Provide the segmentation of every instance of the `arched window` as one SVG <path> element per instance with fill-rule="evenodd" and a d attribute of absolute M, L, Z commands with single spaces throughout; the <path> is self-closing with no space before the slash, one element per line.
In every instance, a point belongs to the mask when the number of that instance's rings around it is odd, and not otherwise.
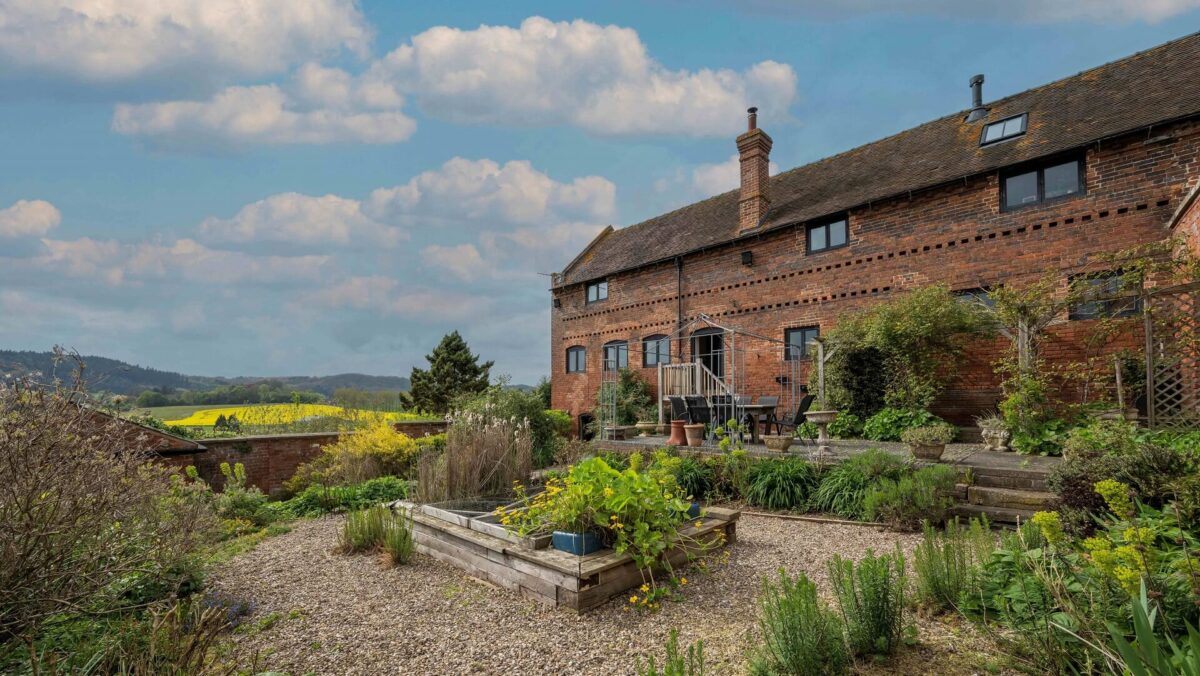
<path fill-rule="evenodd" d="M 586 371 L 586 348 L 582 346 L 572 346 L 567 349 L 566 354 L 566 373 L 582 373 Z"/>
<path fill-rule="evenodd" d="M 695 331 L 691 338 L 692 359 L 701 363 L 719 378 L 724 377 L 724 330 L 716 327 L 710 327 Z"/>
<path fill-rule="evenodd" d="M 603 367 L 605 371 L 619 370 L 628 367 L 628 344 L 625 340 L 607 342 L 603 348 Z"/>
<path fill-rule="evenodd" d="M 663 335 L 656 335 L 643 338 L 643 367 L 654 367 L 661 364 L 671 364 L 671 342 L 669 338 Z"/>

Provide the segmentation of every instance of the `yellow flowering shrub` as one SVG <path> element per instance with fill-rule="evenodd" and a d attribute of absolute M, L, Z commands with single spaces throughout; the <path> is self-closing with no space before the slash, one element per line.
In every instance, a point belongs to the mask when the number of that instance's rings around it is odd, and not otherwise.
<path fill-rule="evenodd" d="M 398 431 L 389 422 L 381 421 L 365 429 L 341 434 L 337 442 L 324 446 L 321 455 L 312 461 L 301 465 L 294 476 L 285 483 L 285 488 L 292 493 L 297 493 L 310 485 L 345 485 L 358 483 L 382 476 L 407 477 L 415 465 L 416 459 L 425 445 Z"/>

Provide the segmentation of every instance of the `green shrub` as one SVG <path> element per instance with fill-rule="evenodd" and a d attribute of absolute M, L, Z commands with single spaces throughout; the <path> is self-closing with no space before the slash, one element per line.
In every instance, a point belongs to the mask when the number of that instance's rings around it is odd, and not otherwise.
<path fill-rule="evenodd" d="M 1127 632 L 1113 623 L 1108 624 L 1111 652 L 1118 656 L 1120 671 L 1135 676 L 1163 676 L 1177 674 L 1181 676 L 1200 676 L 1200 632 L 1193 625 L 1187 625 L 1179 640 L 1169 637 L 1164 637 L 1155 631 L 1158 607 L 1150 604 L 1144 582 L 1139 596 L 1131 600 L 1132 632 L 1132 643 L 1127 636 Z"/>
<path fill-rule="evenodd" d="M 713 488 L 715 481 L 715 475 L 711 466 L 695 458 L 687 457 L 681 459 L 674 472 L 678 484 L 685 494 L 691 496 L 693 500 L 700 501 L 704 499 Z"/>
<path fill-rule="evenodd" d="M 901 433 L 901 438 L 903 442 L 912 446 L 941 446 L 951 442 L 957 435 L 957 428 L 948 424 L 934 424 L 932 425 L 910 428 Z"/>
<path fill-rule="evenodd" d="M 370 427 L 343 432 L 336 442 L 322 447 L 321 454 L 311 461 L 300 465 L 292 478 L 284 482 L 284 489 L 291 494 L 296 494 L 313 485 L 335 486 L 358 483 L 377 477 L 390 475 L 408 477 L 414 472 L 416 461 L 422 451 L 439 442 L 432 437 L 420 443 L 395 429 L 390 422 L 380 421 Z"/>
<path fill-rule="evenodd" d="M 416 550 L 413 529 L 412 515 L 406 512 L 399 515 L 394 515 L 391 523 L 385 530 L 382 543 L 382 547 L 392 565 L 399 565 L 406 564 L 410 561 Z"/>
<path fill-rule="evenodd" d="M 555 435 L 560 438 L 565 439 L 569 437 L 571 433 L 572 423 L 572 418 L 569 412 L 555 409 L 545 409 L 545 414 L 549 421 L 552 430 Z"/>
<path fill-rule="evenodd" d="M 389 508 L 381 506 L 375 506 L 367 509 L 350 513 L 347 517 L 340 540 L 340 550 L 344 553 L 353 553 L 376 550 L 382 546 L 394 520 L 393 514 Z"/>
<path fill-rule="evenodd" d="M 863 435 L 863 430 L 864 422 L 862 418 L 850 412 L 840 412 L 838 416 L 828 425 L 827 430 L 832 437 L 843 439 L 858 438 Z"/>
<path fill-rule="evenodd" d="M 815 483 L 814 472 L 810 464 L 797 458 L 762 460 L 751 465 L 747 474 L 747 488 L 744 496 L 747 502 L 753 505 L 773 510 L 792 510 L 801 509 L 805 506 L 807 498 Z"/>
<path fill-rule="evenodd" d="M 928 411 L 924 410 L 904 409 L 888 407 L 883 409 L 865 421 L 863 428 L 863 436 L 868 439 L 876 441 L 900 441 L 902 433 L 907 429 L 945 422 Z"/>
<path fill-rule="evenodd" d="M 1127 456 L 1133 453 L 1138 447 L 1136 426 L 1126 421 L 1098 420 L 1084 426 L 1073 428 L 1067 433 L 1063 448 L 1063 456 L 1068 457 L 1093 457 L 1101 455 Z"/>
<path fill-rule="evenodd" d="M 750 468 L 754 462 L 748 454 L 742 449 L 728 451 L 718 456 L 708 456 L 702 461 L 713 470 L 714 480 L 712 492 L 721 499 L 736 500 L 742 498 L 748 489 L 747 479 Z"/>
<path fill-rule="evenodd" d="M 816 511 L 827 512 L 849 519 L 864 519 L 864 502 L 867 491 L 882 479 L 894 480 L 904 475 L 908 468 L 906 461 L 887 452 L 876 449 L 870 449 L 838 464 L 824 472 L 817 487 L 810 498 L 810 508 Z"/>
<path fill-rule="evenodd" d="M 941 610 L 954 610 L 958 608 L 960 598 L 975 589 L 980 569 L 989 558 L 996 544 L 986 520 L 972 519 L 968 527 L 962 528 L 956 518 L 947 522 L 944 532 L 940 533 L 930 525 L 925 524 L 923 541 L 916 546 L 913 558 L 913 567 L 916 574 L 916 598 L 923 605 Z"/>
<path fill-rule="evenodd" d="M 217 515 L 223 520 L 246 520 L 259 528 L 268 525 L 276 519 L 275 513 L 267 506 L 269 499 L 258 487 L 246 485 L 245 466 L 241 463 L 236 463 L 232 467 L 227 463 L 221 463 L 220 470 L 225 479 L 225 484 L 222 491 L 215 494 L 214 505 Z"/>
<path fill-rule="evenodd" d="M 781 569 L 777 583 L 764 578 L 762 595 L 759 599 L 761 644 L 751 659 L 750 673 L 763 676 L 788 675 L 830 675 L 847 673 L 851 664 L 843 637 L 843 626 L 837 615 L 822 602 L 818 595 L 816 587 L 802 572 L 794 579 Z"/>
<path fill-rule="evenodd" d="M 666 655 L 661 670 L 656 664 L 654 657 L 650 657 L 648 664 L 643 665 L 639 657 L 637 661 L 636 672 L 639 676 L 703 676 L 705 669 L 702 640 L 688 646 L 685 653 L 680 652 L 678 644 L 678 631 L 672 628 L 666 647 Z"/>
<path fill-rule="evenodd" d="M 897 549 L 896 553 L 877 556 L 869 549 L 866 555 L 857 565 L 836 555 L 828 564 L 831 583 L 845 623 L 847 640 L 851 651 L 857 655 L 878 654 L 890 654 L 898 647 L 903 629 L 903 613 L 906 576 L 904 555 Z"/>
<path fill-rule="evenodd" d="M 954 503 L 952 492 L 957 481 L 957 472 L 951 467 L 944 465 L 931 465 L 895 480 L 884 479 L 868 490 L 864 500 L 864 513 L 867 519 L 882 522 L 895 529 L 904 530 L 917 530 L 925 520 L 938 525 L 945 521 Z"/>
<path fill-rule="evenodd" d="M 382 503 L 403 499 L 408 496 L 408 482 L 395 476 L 384 476 L 351 486 L 310 486 L 298 495 L 280 504 L 282 509 L 292 516 L 313 516 L 333 512 L 346 510 L 355 511 Z"/>

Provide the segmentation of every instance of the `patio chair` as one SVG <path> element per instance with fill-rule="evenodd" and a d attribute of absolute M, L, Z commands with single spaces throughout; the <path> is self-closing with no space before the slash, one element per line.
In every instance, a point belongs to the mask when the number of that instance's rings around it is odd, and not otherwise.
<path fill-rule="evenodd" d="M 709 404 L 705 397 L 697 395 L 687 395 L 685 399 L 687 407 L 688 417 L 691 424 L 704 424 L 709 427 L 706 430 L 706 439 L 710 431 L 712 420 L 711 409 Z"/>
<path fill-rule="evenodd" d="M 781 435 L 784 428 L 796 429 L 805 422 L 805 414 L 809 409 L 815 399 L 815 395 L 806 394 L 801 400 L 793 417 L 789 420 L 777 420 L 775 424 Z M 807 440 L 811 442 L 815 441 L 815 437 L 812 437 Z"/>
<path fill-rule="evenodd" d="M 683 396 L 667 396 L 670 407 L 671 420 L 684 420 L 690 422 L 687 404 Z"/>

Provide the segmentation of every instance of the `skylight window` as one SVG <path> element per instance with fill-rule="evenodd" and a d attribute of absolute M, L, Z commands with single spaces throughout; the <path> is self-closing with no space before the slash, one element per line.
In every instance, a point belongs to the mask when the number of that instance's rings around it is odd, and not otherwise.
<path fill-rule="evenodd" d="M 1027 114 L 1023 114 L 988 124 L 983 128 L 980 145 L 987 145 L 1011 138 L 1025 133 L 1027 125 Z"/>

